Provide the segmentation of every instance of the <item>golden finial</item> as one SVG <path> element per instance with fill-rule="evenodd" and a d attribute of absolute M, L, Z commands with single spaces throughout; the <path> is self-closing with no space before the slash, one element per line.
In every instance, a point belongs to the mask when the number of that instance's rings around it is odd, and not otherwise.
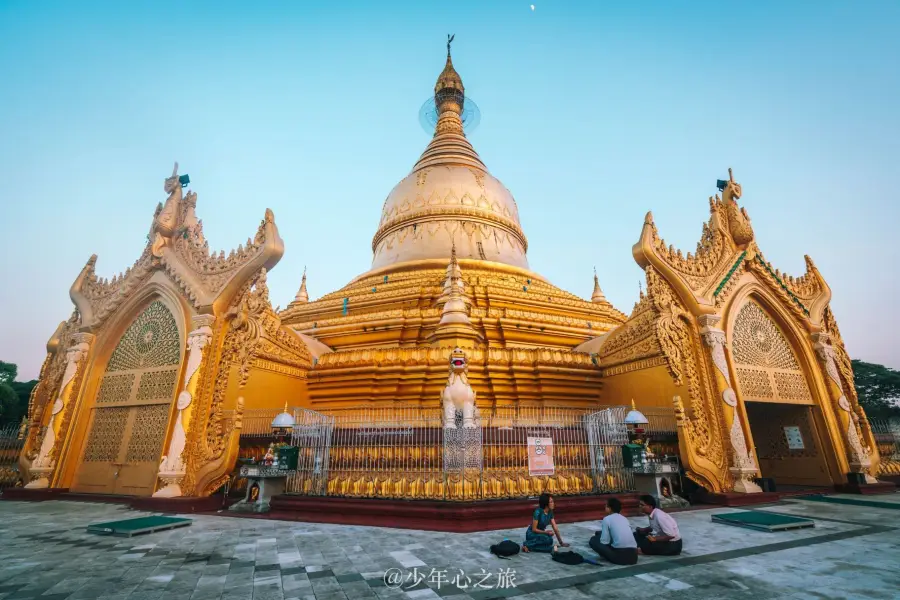
<path fill-rule="evenodd" d="M 294 302 L 308 302 L 309 298 L 306 283 L 307 278 L 306 273 L 306 266 L 304 266 L 304 269 L 301 282 L 301 285 L 295 297 Z"/>
<path fill-rule="evenodd" d="M 728 170 L 729 175 L 729 179 L 731 183 L 734 183 L 732 168 L 729 167 Z"/>
<path fill-rule="evenodd" d="M 456 35 L 448 35 L 447 50 L 448 48 L 447 58 L 445 66 L 438 78 L 434 88 L 435 98 L 435 102 L 439 115 L 447 111 L 451 111 L 459 115 L 461 114 L 464 101 L 464 87 L 461 78 L 455 69 L 451 60 L 450 45 Z"/>
<path fill-rule="evenodd" d="M 631 406 L 632 410 L 636 410 L 635 400 L 632 397 L 631 402 Z"/>
<path fill-rule="evenodd" d="M 597 303 L 606 301 L 605 296 L 600 287 L 596 267 L 594 267 L 594 288 L 591 299 L 592 302 Z"/>

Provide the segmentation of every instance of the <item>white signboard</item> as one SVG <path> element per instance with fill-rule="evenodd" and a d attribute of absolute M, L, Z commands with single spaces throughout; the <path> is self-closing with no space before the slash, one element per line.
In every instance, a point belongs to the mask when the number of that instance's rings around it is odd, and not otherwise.
<path fill-rule="evenodd" d="M 527 437 L 528 448 L 529 476 L 553 475 L 555 470 L 554 466 L 553 447 L 553 440 L 549 437 Z"/>
<path fill-rule="evenodd" d="M 801 450 L 805 449 L 803 438 L 800 431 L 800 428 L 796 426 L 786 426 L 784 429 L 786 439 L 789 450 Z"/>

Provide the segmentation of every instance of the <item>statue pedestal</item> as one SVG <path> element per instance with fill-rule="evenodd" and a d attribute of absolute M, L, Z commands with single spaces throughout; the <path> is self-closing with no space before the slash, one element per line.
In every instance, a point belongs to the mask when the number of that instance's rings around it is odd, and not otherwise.
<path fill-rule="evenodd" d="M 656 498 L 659 508 L 682 508 L 690 506 L 690 502 L 674 494 L 672 479 L 677 476 L 679 470 L 677 465 L 665 463 L 643 465 L 640 469 L 633 470 L 635 489 L 639 494 L 648 494 Z"/>
<path fill-rule="evenodd" d="M 47 466 L 45 462 L 45 466 L 35 466 L 33 464 L 28 474 L 32 480 L 24 486 L 27 489 L 46 489 L 50 487 L 49 479 L 53 470 L 53 465 Z"/>
<path fill-rule="evenodd" d="M 444 427 L 443 435 L 444 470 L 450 472 L 476 472 L 480 475 L 483 464 L 483 451 L 482 432 L 480 427 Z"/>
<path fill-rule="evenodd" d="M 288 472 L 283 470 L 265 466 L 243 466 L 240 470 L 240 475 L 248 479 L 247 491 L 244 498 L 230 507 L 229 510 L 237 512 L 264 513 L 269 511 L 271 498 L 284 493 Z"/>

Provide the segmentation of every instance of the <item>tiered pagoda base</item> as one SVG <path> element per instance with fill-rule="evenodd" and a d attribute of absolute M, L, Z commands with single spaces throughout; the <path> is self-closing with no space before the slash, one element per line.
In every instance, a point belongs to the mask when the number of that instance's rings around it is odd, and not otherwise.
<path fill-rule="evenodd" d="M 866 495 L 895 493 L 898 489 L 896 484 L 891 482 L 882 481 L 872 484 L 848 483 L 835 486 L 838 492 L 848 494 L 859 494 Z"/>
<path fill-rule="evenodd" d="M 462 533 L 512 528 L 527 527 L 532 512 L 537 505 L 537 499 L 498 500 L 475 502 L 418 501 L 352 498 L 337 498 L 281 495 L 273 498 L 270 504 L 271 510 L 265 517 L 282 520 L 369 526 Z M 624 515 L 637 516 L 637 494 L 613 494 L 609 495 L 554 496 L 556 521 L 564 523 L 603 519 L 607 498 L 616 497 L 622 501 Z"/>
<path fill-rule="evenodd" d="M 775 492 L 747 493 L 728 492 L 720 493 L 712 493 L 705 490 L 698 494 L 697 500 L 702 504 L 733 507 L 773 503 L 781 500 L 782 494 Z"/>
<path fill-rule="evenodd" d="M 222 496 L 170 498 L 139 497 L 119 495 L 83 494 L 70 492 L 67 488 L 32 489 L 20 488 L 10 488 L 4 490 L 0 499 L 8 501 L 28 501 L 37 502 L 54 500 L 67 501 L 100 503 L 121 504 L 126 505 L 133 509 L 147 512 L 180 513 L 214 512 L 222 508 Z"/>

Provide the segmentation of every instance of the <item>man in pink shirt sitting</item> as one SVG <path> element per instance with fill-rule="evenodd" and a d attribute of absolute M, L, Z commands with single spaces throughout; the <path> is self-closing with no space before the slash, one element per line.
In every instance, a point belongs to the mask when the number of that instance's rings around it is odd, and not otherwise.
<path fill-rule="evenodd" d="M 658 508 L 656 498 L 651 495 L 642 495 L 639 499 L 639 510 L 649 517 L 650 527 L 638 528 L 633 534 L 641 553 L 645 555 L 662 555 L 666 556 L 679 555 L 682 550 L 682 539 L 676 521 L 669 515 Z"/>

